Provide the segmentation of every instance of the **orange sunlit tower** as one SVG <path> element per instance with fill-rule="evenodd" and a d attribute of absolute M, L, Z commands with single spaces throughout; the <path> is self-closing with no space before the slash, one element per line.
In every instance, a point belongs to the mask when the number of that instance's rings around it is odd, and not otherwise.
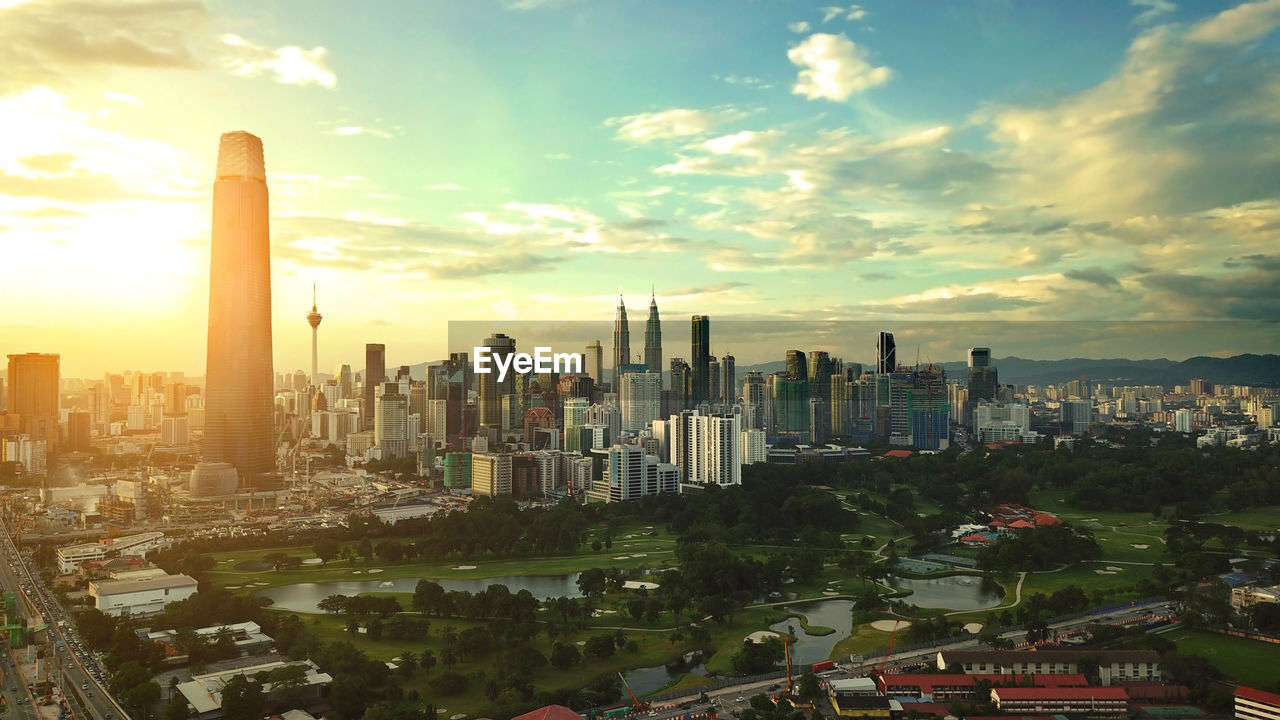
<path fill-rule="evenodd" d="M 273 382 L 268 194 L 261 139 L 239 130 L 221 135 L 213 197 L 213 206 L 206 381 L 204 460 L 209 463 L 224 462 L 234 466 L 243 487 L 253 483 L 255 476 L 275 470 L 273 419 Z"/>

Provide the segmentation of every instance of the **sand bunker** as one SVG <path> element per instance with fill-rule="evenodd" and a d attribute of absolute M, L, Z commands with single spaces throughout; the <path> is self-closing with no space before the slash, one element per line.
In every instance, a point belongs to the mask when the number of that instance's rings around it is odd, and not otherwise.
<path fill-rule="evenodd" d="M 450 716 L 450 720 L 460 720 L 468 716 L 464 713 L 458 713 Z M 444 713 L 444 710 L 439 711 Z"/>
<path fill-rule="evenodd" d="M 1100 570 L 1095 570 L 1095 573 L 1101 575 L 1112 575 L 1117 574 L 1116 572 L 1107 570 L 1103 570 L 1099 569 Z"/>
<path fill-rule="evenodd" d="M 624 589 L 630 589 L 635 590 L 640 589 L 653 590 L 659 587 L 657 583 L 642 581 L 625 581 L 623 585 Z"/>
<path fill-rule="evenodd" d="M 583 646 L 587 643 L 584 641 L 577 641 L 575 644 L 579 646 Z"/>
<path fill-rule="evenodd" d="M 460 565 L 452 568 L 452 569 L 457 570 L 469 570 L 476 569 L 477 566 L 473 565 Z"/>
<path fill-rule="evenodd" d="M 1116 566 L 1106 566 L 1106 570 L 1111 571 L 1116 573 L 1123 572 L 1124 568 Z"/>
<path fill-rule="evenodd" d="M 1147 544 L 1131 544 L 1131 547 L 1142 550 L 1149 549 L 1150 546 Z"/>
<path fill-rule="evenodd" d="M 821 593 L 825 596 L 836 596 L 840 594 L 838 591 L 830 590 L 826 590 Z"/>
<path fill-rule="evenodd" d="M 630 555 L 621 555 L 619 556 L 614 556 L 613 560 L 614 559 L 617 560 L 630 559 Z"/>
<path fill-rule="evenodd" d="M 242 587 L 237 585 L 238 586 L 225 586 L 225 589 L 230 590 L 240 589 Z"/>
<path fill-rule="evenodd" d="M 780 637 L 780 634 L 772 631 L 757 631 L 750 634 L 744 638 L 744 641 L 749 641 L 755 643 L 761 643 L 770 638 L 776 637 Z"/>
<path fill-rule="evenodd" d="M 911 622 L 907 621 L 881 620 L 876 620 L 870 624 L 873 629 L 884 632 L 891 632 L 895 629 L 895 625 L 900 630 L 904 629 L 910 626 Z"/>
<path fill-rule="evenodd" d="M 319 565 L 323 563 L 323 560 L 320 558 L 310 558 L 302 560 L 302 565 Z"/>
<path fill-rule="evenodd" d="M 359 570 L 355 570 L 350 574 L 363 574 L 363 571 Z"/>
<path fill-rule="evenodd" d="M 638 558 L 647 557 L 647 553 L 634 553 L 630 556 L 633 558 Z"/>
<path fill-rule="evenodd" d="M 979 623 L 966 623 L 963 628 L 967 633 L 972 634 L 977 634 L 983 629 L 983 624 Z"/>
<path fill-rule="evenodd" d="M 383 572 L 383 569 L 378 568 L 374 568 L 374 569 L 367 570 L 369 574 L 374 574 Z"/>

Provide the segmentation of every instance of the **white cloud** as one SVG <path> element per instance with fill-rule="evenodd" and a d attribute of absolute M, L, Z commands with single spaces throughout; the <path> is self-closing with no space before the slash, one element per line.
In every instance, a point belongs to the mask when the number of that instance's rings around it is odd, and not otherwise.
<path fill-rule="evenodd" d="M 806 21 L 796 21 L 788 24 L 788 28 L 792 33 L 802 34 L 810 31 L 811 27 L 810 23 Z"/>
<path fill-rule="evenodd" d="M 859 21 L 865 18 L 868 12 L 860 6 L 855 4 L 848 7 L 831 6 L 820 8 L 823 13 L 822 23 L 827 23 L 839 17 L 849 21 Z"/>
<path fill-rule="evenodd" d="M 788 51 L 788 59 L 801 69 L 792 90 L 793 94 L 802 95 L 809 99 L 823 99 L 840 102 L 848 99 L 851 95 L 888 82 L 892 76 L 892 70 L 886 66 L 874 66 L 867 61 L 868 52 L 843 35 L 820 33 L 813 35 Z"/>
<path fill-rule="evenodd" d="M 439 183 L 426 186 L 423 189 L 435 191 L 460 191 L 464 189 L 462 186 L 456 183 L 449 182 L 447 183 Z"/>
<path fill-rule="evenodd" d="M 392 138 L 393 134 L 387 131 L 381 129 L 358 126 L 342 126 L 332 130 L 329 134 L 340 136 L 346 136 L 369 135 L 381 138 Z"/>
<path fill-rule="evenodd" d="M 283 84 L 302 85 L 316 84 L 328 88 L 336 87 L 336 76 L 326 63 L 327 49 L 318 46 L 308 50 L 295 46 L 287 46 L 272 50 L 255 44 L 235 34 L 224 34 L 220 39 L 227 50 L 223 58 L 226 65 L 233 74 L 252 78 L 265 72 L 274 74 L 276 81 Z"/>
<path fill-rule="evenodd" d="M 605 127 L 616 127 L 616 137 L 621 140 L 637 143 L 646 143 L 659 140 L 705 135 L 718 126 L 746 117 L 746 113 L 733 107 L 728 107 L 709 111 L 683 108 L 675 108 L 662 111 L 610 118 L 605 121 Z"/>
<path fill-rule="evenodd" d="M 1131 6 L 1147 8 L 1133 19 L 1135 24 L 1147 24 L 1153 22 L 1163 15 L 1174 12 L 1178 7 L 1168 0 L 1131 0 Z"/>

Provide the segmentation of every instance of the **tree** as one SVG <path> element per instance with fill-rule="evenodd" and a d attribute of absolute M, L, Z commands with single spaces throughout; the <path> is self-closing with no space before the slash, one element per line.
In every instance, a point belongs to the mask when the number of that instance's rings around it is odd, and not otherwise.
<path fill-rule="evenodd" d="M 555 642 L 553 646 L 550 661 L 553 666 L 560 670 L 565 670 L 578 664 L 581 659 L 581 655 L 574 645 L 559 642 Z"/>
<path fill-rule="evenodd" d="M 340 550 L 340 543 L 334 538 L 327 536 L 322 536 L 315 541 L 312 548 L 317 557 L 321 559 L 323 564 L 327 565 L 327 562 L 337 556 Z"/>
<path fill-rule="evenodd" d="M 222 687 L 222 711 L 224 720 L 257 720 L 265 703 L 265 697 L 260 684 L 242 675 L 235 675 Z"/>
<path fill-rule="evenodd" d="M 803 700 L 811 702 L 817 699 L 821 694 L 820 684 L 816 675 L 811 671 L 806 671 L 800 678 L 799 683 L 798 696 Z"/>
<path fill-rule="evenodd" d="M 188 704 L 185 698 L 180 694 L 174 694 L 165 705 L 160 717 L 161 720 L 190 720 L 190 712 Z"/>
<path fill-rule="evenodd" d="M 286 665 L 274 669 L 267 675 L 267 681 L 271 686 L 273 694 L 277 697 L 278 705 L 283 709 L 291 709 L 299 706 L 305 701 L 307 685 L 306 676 L 306 668 L 302 665 Z"/>
<path fill-rule="evenodd" d="M 604 659 L 610 657 L 614 654 L 615 645 L 613 636 L 606 634 L 598 634 L 591 637 L 585 642 L 584 651 L 585 655 L 594 659 Z"/>
<path fill-rule="evenodd" d="M 634 621 L 638 623 L 644 615 L 646 610 L 646 604 L 645 600 L 636 598 L 628 600 L 627 605 L 628 612 L 632 617 Z"/>
<path fill-rule="evenodd" d="M 123 693 L 126 703 L 136 711 L 139 716 L 146 716 L 147 709 L 160 700 L 161 694 L 161 689 L 159 684 L 153 681 L 148 681 L 134 687 Z"/>
<path fill-rule="evenodd" d="M 581 593 L 587 597 L 596 597 L 604 594 L 606 585 L 606 575 L 604 571 L 598 568 L 592 568 L 580 573 L 577 584 Z"/>
<path fill-rule="evenodd" d="M 371 561 L 374 553 L 373 546 L 369 538 L 366 537 L 361 539 L 357 547 L 357 551 L 360 556 L 364 558 L 366 562 Z"/>

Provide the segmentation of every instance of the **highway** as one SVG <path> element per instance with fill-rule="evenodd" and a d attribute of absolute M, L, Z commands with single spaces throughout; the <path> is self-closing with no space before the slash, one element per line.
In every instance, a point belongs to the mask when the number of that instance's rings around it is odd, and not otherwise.
<path fill-rule="evenodd" d="M 67 697 L 75 717 L 79 720 L 114 720 L 128 717 L 120 706 L 110 697 L 102 683 L 106 677 L 100 662 L 79 639 L 72 624 L 47 588 L 31 573 L 13 541 L 6 523 L 0 521 L 5 562 L 0 563 L 0 585 L 5 590 L 14 591 L 19 598 L 25 598 L 27 607 L 35 609 L 29 625 L 47 625 L 51 645 L 61 649 L 48 659 L 55 681 Z M 29 715 L 19 715 L 20 720 L 36 720 L 33 710 Z M 10 686 L 8 669 L 5 669 L 6 686 Z M 31 710 L 29 702 L 20 708 Z"/>

